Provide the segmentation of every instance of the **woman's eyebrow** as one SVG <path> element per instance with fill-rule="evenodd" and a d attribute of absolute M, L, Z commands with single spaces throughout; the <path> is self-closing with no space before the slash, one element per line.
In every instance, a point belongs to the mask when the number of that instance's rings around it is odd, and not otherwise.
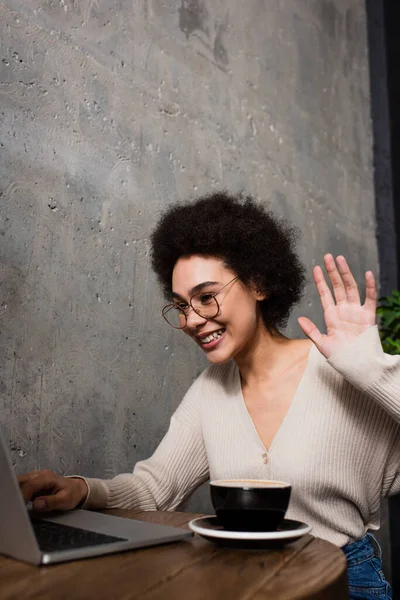
<path fill-rule="evenodd" d="M 215 285 L 219 282 L 211 281 L 208 281 L 195 285 L 189 292 L 190 296 L 191 296 L 199 292 L 205 288 L 212 285 Z M 179 299 L 183 301 L 186 301 L 180 294 L 173 292 L 171 297 Z"/>

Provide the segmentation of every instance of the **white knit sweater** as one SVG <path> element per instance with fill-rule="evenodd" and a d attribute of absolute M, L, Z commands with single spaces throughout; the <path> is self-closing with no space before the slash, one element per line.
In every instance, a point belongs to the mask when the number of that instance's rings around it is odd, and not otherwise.
<path fill-rule="evenodd" d="M 288 411 L 268 451 L 264 447 L 246 408 L 241 390 L 239 372 L 234 362 L 208 367 L 193 384 L 171 419 L 169 430 L 151 458 L 136 464 L 133 474 L 121 474 L 110 480 L 86 479 L 90 490 L 84 508 L 135 508 L 143 510 L 165 509 L 174 510 L 206 479 L 239 478 L 277 479 L 292 482 L 292 495 L 287 517 L 309 523 L 313 528 L 313 534 L 340 546 L 362 537 L 368 529 L 378 529 L 380 502 L 386 495 L 400 492 L 400 358 L 383 354 L 377 327 L 371 327 L 327 361 L 312 345 L 305 371 Z"/>

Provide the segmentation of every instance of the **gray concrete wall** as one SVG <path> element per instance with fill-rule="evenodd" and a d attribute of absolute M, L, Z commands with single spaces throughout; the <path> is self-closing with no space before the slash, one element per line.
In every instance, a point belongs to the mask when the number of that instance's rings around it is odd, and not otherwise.
<path fill-rule="evenodd" d="M 185 336 L 168 328 L 159 314 L 163 301 L 149 267 L 149 233 L 160 210 L 170 203 L 224 187 L 234 192 L 243 191 L 271 203 L 277 212 L 292 219 L 304 232 L 300 250 L 310 272 L 326 251 L 345 253 L 360 281 L 366 268 L 377 269 L 365 11 L 363 0 L 249 0 L 241 3 L 222 0 L 4 0 L 0 5 L 0 414 L 18 471 L 48 467 L 57 471 L 105 477 L 132 469 L 136 461 L 151 454 L 167 428 L 169 417 L 192 381 L 205 366 L 205 360 Z M 294 318 L 301 313 L 323 322 L 318 301 L 311 283 L 306 300 L 295 313 L 289 333 L 301 335 Z M 195 510 L 208 508 L 204 492 L 188 505 Z"/>

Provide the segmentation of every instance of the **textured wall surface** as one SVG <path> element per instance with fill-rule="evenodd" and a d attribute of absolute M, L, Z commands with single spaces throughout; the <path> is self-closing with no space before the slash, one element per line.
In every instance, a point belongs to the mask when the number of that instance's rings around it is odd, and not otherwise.
<path fill-rule="evenodd" d="M 250 0 L 243 2 L 212 0 L 3 0 L 0 7 L 0 392 L 1 419 L 19 472 L 44 467 L 102 477 L 131 470 L 136 461 L 151 454 L 165 432 L 170 415 L 193 380 L 204 367 L 205 359 L 183 334 L 169 329 L 159 314 L 163 301 L 149 267 L 149 233 L 158 214 L 167 204 L 223 187 L 271 202 L 276 211 L 294 221 L 304 233 L 299 249 L 310 272 L 326 251 L 345 253 L 360 280 L 368 267 L 377 271 L 366 28 L 363 0 Z M 289 333 L 301 335 L 294 318 L 302 312 L 323 323 L 318 301 L 311 284 L 306 299 L 295 313 Z M 191 507 L 203 508 L 207 501 L 199 495 Z"/>

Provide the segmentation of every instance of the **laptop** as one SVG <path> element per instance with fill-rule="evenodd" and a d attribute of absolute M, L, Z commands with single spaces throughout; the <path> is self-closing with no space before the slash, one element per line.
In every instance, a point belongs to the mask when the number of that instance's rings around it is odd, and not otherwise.
<path fill-rule="evenodd" d="M 192 532 L 173 527 L 127 519 L 85 510 L 40 514 L 28 510 L 21 493 L 11 460 L 11 456 L 0 427 L 0 553 L 19 560 L 39 565 L 44 565 L 114 553 L 139 548 L 178 541 L 193 536 Z"/>

